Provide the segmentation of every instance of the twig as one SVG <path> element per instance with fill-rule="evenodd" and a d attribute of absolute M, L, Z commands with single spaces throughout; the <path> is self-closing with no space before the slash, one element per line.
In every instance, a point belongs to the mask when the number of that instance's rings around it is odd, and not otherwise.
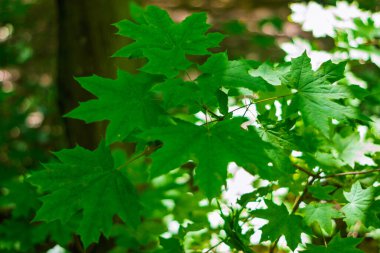
<path fill-rule="evenodd" d="M 272 97 L 260 100 L 255 101 L 250 103 L 249 105 L 245 105 L 234 109 L 228 112 L 231 113 L 240 109 L 251 106 L 252 104 L 256 104 L 268 101 L 274 100 L 285 97 L 293 95 L 295 93 L 289 93 L 291 94 L 287 94 L 279 96 Z"/>
<path fill-rule="evenodd" d="M 314 181 L 318 178 L 319 178 L 319 175 L 317 173 L 316 175 L 311 177 L 311 178 L 305 186 L 302 193 L 298 198 L 295 203 L 292 209 L 291 214 L 294 214 L 298 209 L 301 203 L 305 197 L 308 192 L 308 186 L 312 185 Z M 269 253 L 274 253 L 274 251 L 277 246 L 278 242 L 280 238 L 279 236 L 273 243 L 270 247 Z"/>
<path fill-rule="evenodd" d="M 208 253 L 215 249 L 217 247 L 224 242 L 223 240 L 219 242 L 207 250 L 205 253 Z"/>
<path fill-rule="evenodd" d="M 208 113 L 215 119 L 217 120 L 215 121 L 220 121 L 224 120 L 224 116 L 220 116 L 216 114 L 212 111 L 205 105 L 198 102 L 196 102 L 204 111 L 205 109 L 206 124 L 207 126 L 209 122 L 207 122 L 207 113 Z M 210 122 L 212 122 L 211 120 Z"/>
<path fill-rule="evenodd" d="M 192 83 L 193 81 L 188 72 L 186 70 L 185 72 L 188 78 Z"/>
<path fill-rule="evenodd" d="M 277 245 L 280 238 L 279 236 L 273 243 L 270 247 L 269 253 L 274 253 L 274 251 Z"/>
<path fill-rule="evenodd" d="M 292 209 L 292 210 L 291 214 L 294 214 L 298 209 L 300 205 L 300 204 L 303 200 L 308 192 L 308 186 L 311 186 L 313 183 L 318 177 L 318 175 L 314 176 L 312 176 L 312 177 L 305 186 L 302 193 L 297 200 L 294 205 Z"/>
<path fill-rule="evenodd" d="M 244 118 L 249 109 L 252 104 L 253 104 L 251 100 L 250 102 L 246 107 L 246 109 L 243 115 Z"/>
<path fill-rule="evenodd" d="M 206 105 L 202 105 L 202 108 L 212 116 L 213 118 L 218 119 L 218 121 L 224 120 L 222 119 L 225 117 L 221 116 L 220 116 L 211 111 Z"/>
<path fill-rule="evenodd" d="M 355 175 L 368 174 L 376 172 L 380 172 L 380 168 L 371 170 L 363 171 L 356 171 L 339 173 L 322 176 L 319 175 L 309 171 L 302 167 L 298 165 L 293 164 L 294 167 L 299 170 L 310 176 L 321 179 L 324 178 L 331 178 L 350 175 Z"/>
<path fill-rule="evenodd" d="M 380 172 L 380 168 L 371 170 L 364 171 L 360 171 L 346 172 L 334 174 L 323 176 L 319 177 L 322 178 L 329 178 L 343 176 L 349 175 L 353 175 L 368 174 L 376 172 Z"/>
<path fill-rule="evenodd" d="M 218 122 L 222 120 L 217 119 L 216 120 L 212 120 L 204 123 L 201 125 L 209 125 L 207 124 Z"/>
<path fill-rule="evenodd" d="M 144 156 L 148 155 L 152 153 L 161 147 L 162 147 L 162 144 L 158 145 L 149 146 L 142 152 L 130 159 L 123 164 L 116 168 L 116 170 L 120 170 L 129 164 Z"/>
<path fill-rule="evenodd" d="M 315 174 L 316 173 L 311 172 L 304 168 L 298 165 L 293 164 L 294 167 L 299 170 L 310 176 L 319 178 L 319 175 Z"/>

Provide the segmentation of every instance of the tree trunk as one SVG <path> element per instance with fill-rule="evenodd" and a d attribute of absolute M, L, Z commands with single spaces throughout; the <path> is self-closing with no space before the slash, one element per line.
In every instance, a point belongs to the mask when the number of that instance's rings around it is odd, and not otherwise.
<path fill-rule="evenodd" d="M 94 74 L 110 78 L 114 78 L 116 73 L 118 60 L 110 57 L 115 51 L 125 45 L 126 39 L 114 35 L 116 29 L 111 24 L 129 17 L 129 1 L 125 0 L 57 0 L 58 26 L 58 66 L 57 73 L 58 101 L 60 110 L 63 115 L 78 106 L 78 101 L 85 101 L 94 97 L 79 86 L 73 77 L 86 76 Z M 65 130 L 69 146 L 73 146 L 78 144 L 89 149 L 93 149 L 98 146 L 99 141 L 104 135 L 105 123 L 100 123 L 86 124 L 82 121 L 73 119 L 65 118 L 64 123 Z M 108 240 L 102 236 L 98 244 L 91 245 L 88 252 L 96 253 L 107 252 L 114 246 L 113 240 Z M 80 253 L 84 252 L 78 237 L 74 237 L 74 241 L 70 246 L 70 252 L 76 253 Z M 130 70 L 134 67 L 129 63 L 126 68 Z"/>
<path fill-rule="evenodd" d="M 117 69 L 116 60 L 110 57 L 115 51 L 123 45 L 123 39 L 114 35 L 116 29 L 111 24 L 126 18 L 129 12 L 129 1 L 125 0 L 57 0 L 58 14 L 58 68 L 57 72 L 58 98 L 59 107 L 63 115 L 78 106 L 78 101 L 84 101 L 94 97 L 78 85 L 73 77 L 85 76 L 96 74 L 111 78 L 114 78 Z M 69 146 L 73 146 L 77 144 L 92 149 L 97 146 L 101 137 L 104 136 L 104 128 L 105 124 L 86 124 L 82 121 L 78 120 L 65 118 L 64 123 Z"/>

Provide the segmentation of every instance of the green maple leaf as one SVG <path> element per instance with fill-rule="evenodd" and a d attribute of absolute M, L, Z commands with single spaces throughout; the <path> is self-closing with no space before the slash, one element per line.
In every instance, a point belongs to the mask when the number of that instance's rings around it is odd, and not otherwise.
<path fill-rule="evenodd" d="M 146 57 L 149 61 L 142 69 L 143 71 L 154 74 L 162 74 L 169 77 L 173 77 L 177 75 L 179 70 L 185 70 L 191 65 L 191 61 L 187 60 L 186 55 L 206 55 L 211 53 L 207 49 L 217 47 L 224 37 L 224 36 L 218 33 L 210 33 L 206 34 L 210 26 L 206 22 L 207 17 L 206 13 L 195 13 L 180 23 L 175 23 L 170 17 L 167 12 L 155 6 L 148 6 L 140 19 L 139 25 L 126 19 L 115 24 L 119 30 L 118 34 L 135 40 L 136 41 L 117 51 L 114 56 L 123 57 Z"/>
<path fill-rule="evenodd" d="M 183 247 L 179 239 L 175 238 L 166 238 L 160 237 L 160 244 L 163 248 L 163 250 L 158 252 L 162 253 L 184 253 Z"/>
<path fill-rule="evenodd" d="M 289 66 L 285 65 L 276 67 L 274 67 L 267 63 L 262 63 L 257 69 L 253 69 L 248 72 L 254 77 L 260 77 L 266 81 L 268 83 L 272 85 L 280 85 L 281 83 L 281 76 L 288 72 L 289 70 Z"/>
<path fill-rule="evenodd" d="M 261 241 L 265 241 L 269 240 L 273 242 L 282 235 L 286 237 L 287 244 L 290 249 L 294 251 L 297 246 L 301 241 L 301 233 L 304 232 L 304 229 L 301 216 L 290 214 L 287 209 L 283 204 L 279 206 L 270 201 L 265 200 L 265 204 L 267 205 L 268 209 L 261 209 L 250 211 L 254 216 L 268 220 L 269 222 L 261 228 L 262 232 Z"/>
<path fill-rule="evenodd" d="M 262 168 L 267 167 L 268 160 L 265 151 L 268 145 L 261 140 L 254 131 L 245 131 L 239 126 L 246 120 L 242 118 L 235 118 L 231 120 L 219 122 L 211 127 L 206 125 L 199 126 L 184 122 L 180 122 L 175 126 L 151 129 L 140 135 L 150 141 L 159 140 L 163 142 L 163 147 L 158 150 L 151 155 L 153 161 L 151 169 L 151 174 L 153 177 L 167 173 L 172 170 L 191 160 L 196 163 L 195 178 L 196 182 L 209 198 L 217 196 L 220 192 L 220 188 L 225 182 L 227 174 L 227 166 L 229 162 L 235 162 L 242 166 L 255 165 Z"/>
<path fill-rule="evenodd" d="M 337 153 L 337 157 L 345 163 L 354 168 L 356 163 L 363 165 L 375 166 L 376 164 L 371 157 L 367 156 L 368 155 L 376 152 L 380 152 L 380 145 L 375 144 L 369 142 L 361 141 L 358 134 L 353 134 L 348 136 L 344 138 L 337 134 L 333 137 L 334 145 L 336 149 Z"/>
<path fill-rule="evenodd" d="M 332 200 L 333 198 L 333 196 L 329 194 L 332 192 L 336 189 L 336 187 L 329 185 L 323 186 L 317 183 L 314 184 L 308 187 L 309 192 L 311 193 L 313 197 L 322 200 Z"/>
<path fill-rule="evenodd" d="M 80 103 L 80 106 L 65 115 L 69 117 L 83 120 L 87 123 L 105 120 L 111 121 L 107 127 L 106 140 L 108 144 L 116 141 L 120 141 L 124 139 L 133 131 L 137 129 L 145 129 L 158 125 L 162 112 L 153 97 L 149 91 L 153 84 L 154 80 L 150 77 L 144 74 L 132 75 L 119 69 L 117 79 L 109 79 L 100 77 L 95 75 L 88 77 L 82 77 L 77 79 L 81 86 L 99 98 Z"/>
<path fill-rule="evenodd" d="M 268 90 L 272 88 L 265 80 L 260 77 L 254 77 L 249 74 L 249 70 L 252 68 L 248 62 L 244 60 L 237 60 L 229 61 L 227 55 L 224 51 L 223 53 L 214 54 L 202 65 L 198 68 L 204 73 L 197 79 L 197 81 L 202 89 L 208 90 L 210 94 L 214 94 L 220 87 L 231 88 L 243 87 L 254 91 L 263 90 Z"/>
<path fill-rule="evenodd" d="M 185 82 L 181 79 L 168 79 L 164 82 L 156 85 L 151 90 L 157 93 L 161 96 L 163 101 L 162 104 L 165 109 L 171 109 L 175 107 L 189 105 L 196 105 L 196 96 L 193 95 L 198 92 L 199 88 L 192 82 Z M 196 106 L 199 107 L 199 105 Z"/>
<path fill-rule="evenodd" d="M 380 200 L 375 200 L 367 210 L 366 214 L 365 225 L 368 227 L 380 228 Z"/>
<path fill-rule="evenodd" d="M 336 253 L 340 252 L 345 253 L 365 253 L 361 250 L 356 248 L 357 246 L 362 240 L 361 238 L 342 238 L 338 235 L 336 235 L 328 244 L 327 246 L 314 245 L 310 244 L 307 245 L 307 249 L 301 252 L 306 253 Z"/>
<path fill-rule="evenodd" d="M 309 204 L 303 209 L 304 213 L 304 219 L 307 225 L 311 225 L 314 223 L 320 224 L 318 225 L 329 234 L 332 234 L 333 230 L 333 219 L 342 217 L 342 215 L 339 211 L 335 209 L 333 204 L 321 203 L 312 203 L 310 204 Z"/>
<path fill-rule="evenodd" d="M 293 96 L 291 106 L 292 110 L 300 110 L 305 125 L 310 125 L 320 130 L 325 136 L 329 136 L 329 125 L 332 118 L 341 121 L 350 118 L 358 118 L 356 111 L 350 107 L 339 104 L 333 100 L 348 98 L 350 96 L 348 90 L 343 86 L 331 84 L 343 78 L 344 76 L 345 63 L 334 64 L 330 61 L 323 63 L 319 69 L 315 72 L 311 68 L 310 58 L 305 54 L 292 60 L 290 72 L 282 77 L 282 83 L 298 91 Z"/>
<path fill-rule="evenodd" d="M 266 128 L 260 128 L 256 129 L 262 139 L 266 142 L 270 143 L 274 147 L 271 149 L 267 149 L 267 154 L 274 164 L 277 170 L 267 171 L 270 173 L 266 179 L 272 180 L 276 180 L 282 176 L 286 180 L 288 180 L 288 176 L 294 173 L 295 170 L 290 161 L 289 156 L 293 146 L 292 141 L 292 137 L 288 133 L 278 126 L 275 126 L 270 129 Z"/>
<path fill-rule="evenodd" d="M 64 223 L 66 223 L 81 210 L 82 214 L 77 232 L 81 237 L 83 242 L 86 247 L 93 242 L 97 242 L 102 231 L 107 237 L 113 224 L 112 219 L 116 214 L 125 222 L 135 227 L 139 222 L 139 211 L 140 207 L 134 187 L 124 174 L 114 168 L 114 162 L 109 149 L 102 142 L 97 149 L 93 151 L 86 150 L 78 146 L 73 149 L 64 150 L 54 153 L 61 162 L 54 162 L 43 165 L 46 169 L 33 174 L 30 180 L 33 184 L 41 186 L 44 191 L 48 191 L 50 193 L 42 198 L 43 206 L 39 209 L 35 218 L 36 221 L 49 221 L 60 220 Z"/>
<path fill-rule="evenodd" d="M 344 197 L 350 202 L 344 206 L 342 210 L 345 215 L 345 220 L 348 226 L 350 227 L 354 225 L 358 222 L 364 222 L 366 218 L 366 214 L 368 209 L 373 202 L 374 188 L 370 187 L 366 189 L 362 189 L 359 181 L 352 185 L 350 192 L 344 192 Z"/>

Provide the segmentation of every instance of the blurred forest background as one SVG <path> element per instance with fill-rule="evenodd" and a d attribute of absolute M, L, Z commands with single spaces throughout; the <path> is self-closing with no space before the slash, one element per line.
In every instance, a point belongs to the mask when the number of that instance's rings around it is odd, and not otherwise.
<path fill-rule="evenodd" d="M 61 117 L 79 103 L 92 97 L 80 88 L 73 77 L 95 74 L 115 78 L 117 65 L 133 72 L 139 64 L 138 60 L 120 59 L 109 57 L 129 40 L 115 35 L 116 29 L 112 24 L 130 16 L 130 0 L 0 0 L 0 252 L 46 252 L 57 244 L 64 245 L 69 252 L 82 252 L 77 238 L 71 236 L 70 228 L 53 223 L 47 224 L 31 223 L 30 221 L 39 205 L 38 191 L 23 180 L 29 172 L 39 168 L 40 164 L 51 159 L 51 151 L 72 147 L 77 144 L 91 149 L 97 146 L 102 135 L 104 126 L 100 124 L 85 124 L 81 121 Z M 222 45 L 232 58 L 245 57 L 252 60 L 276 62 L 284 61 L 289 52 L 281 46 L 285 43 L 295 43 L 294 39 L 298 37 L 310 42 L 310 50 L 333 50 L 337 42 L 335 38 L 314 36 L 311 32 L 303 30 L 301 25 L 293 22 L 289 18 L 291 11 L 289 4 L 295 1 L 278 0 L 142 0 L 134 2 L 143 6 L 150 4 L 158 5 L 168 10 L 174 20 L 179 21 L 191 13 L 198 11 L 206 11 L 213 29 L 229 35 Z M 126 248 L 134 243 L 140 247 L 136 252 L 144 252 L 142 246 L 149 248 L 150 236 L 158 235 L 166 231 L 164 221 L 158 219 L 146 228 L 150 235 L 140 236 L 138 244 L 120 236 L 123 228 L 115 229 L 115 239 L 111 240 L 101 239 L 102 245 L 92 247 L 91 252 L 107 252 L 112 249 L 116 252 L 123 252 L 113 248 L 117 239 L 118 245 Z M 352 70 L 365 82 L 377 89 L 379 85 L 380 71 L 376 63 L 359 59 L 353 59 Z M 378 0 L 362 0 L 357 2 L 363 10 L 374 12 L 380 11 L 380 4 Z M 197 213 L 200 224 L 207 221 L 207 210 L 202 210 Z M 363 110 L 371 110 L 372 115 L 379 115 L 379 107 L 363 106 Z M 334 0 L 317 1 L 322 5 L 336 4 Z M 187 203 L 185 198 L 178 198 L 175 203 Z M 380 98 L 372 97 L 373 104 L 378 103 Z M 146 194 L 160 194 L 156 190 Z M 165 217 L 161 212 L 157 217 Z M 197 243 L 202 245 L 202 238 Z M 180 208 L 174 212 L 181 213 Z M 159 191 L 165 191 L 164 187 Z"/>

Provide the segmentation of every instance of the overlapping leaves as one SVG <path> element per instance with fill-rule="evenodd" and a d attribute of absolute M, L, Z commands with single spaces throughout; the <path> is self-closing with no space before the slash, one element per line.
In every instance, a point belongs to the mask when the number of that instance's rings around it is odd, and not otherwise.
<path fill-rule="evenodd" d="M 158 125 L 162 115 L 162 111 L 155 101 L 153 96 L 149 91 L 154 83 L 154 79 L 150 76 L 142 73 L 135 75 L 130 74 L 119 69 L 116 80 L 95 76 L 76 78 L 80 85 L 98 98 L 80 103 L 81 105 L 65 116 L 84 120 L 87 123 L 105 120 L 110 121 L 107 130 L 106 139 L 108 143 L 124 140 L 132 131 L 137 129 L 142 130 Z"/>
<path fill-rule="evenodd" d="M 360 182 L 356 182 L 352 187 L 349 192 L 344 192 L 345 197 L 349 203 L 345 205 L 342 209 L 345 215 L 345 220 L 348 226 L 353 226 L 359 222 L 363 222 L 366 220 L 367 212 L 373 201 L 374 195 L 374 188 L 370 187 L 366 189 L 362 189 Z"/>
<path fill-rule="evenodd" d="M 204 64 L 199 67 L 203 74 L 197 80 L 202 88 L 211 90 L 214 92 L 222 87 L 229 88 L 234 88 L 243 87 L 251 90 L 256 91 L 268 90 L 273 89 L 265 80 L 260 77 L 255 77 L 249 74 L 249 70 L 252 68 L 247 60 L 228 60 L 227 53 L 220 53 L 210 56 Z"/>
<path fill-rule="evenodd" d="M 311 203 L 304 208 L 305 216 L 304 221 L 309 225 L 311 225 L 315 223 L 320 226 L 320 228 L 327 232 L 328 234 L 332 234 L 333 230 L 333 219 L 343 217 L 343 216 L 339 211 L 335 209 L 333 204 L 321 203 Z"/>
<path fill-rule="evenodd" d="M 305 231 L 302 221 L 302 217 L 293 214 L 289 214 L 288 210 L 283 204 L 279 206 L 270 201 L 265 201 L 266 206 L 267 204 L 267 209 L 260 209 L 254 210 L 250 213 L 255 216 L 261 218 L 268 220 L 268 223 L 261 228 L 262 232 L 261 241 L 276 241 L 281 235 L 285 236 L 288 245 L 290 249 L 294 250 L 301 241 L 301 233 Z"/>
<path fill-rule="evenodd" d="M 234 118 L 234 119 L 218 123 L 211 127 L 207 126 L 198 126 L 184 122 L 180 122 L 175 126 L 152 129 L 144 132 L 142 136 L 149 141 L 159 140 L 163 142 L 163 147 L 151 155 L 153 162 L 151 169 L 152 176 L 156 176 L 165 174 L 174 169 L 189 161 L 193 161 L 197 166 L 195 173 L 196 182 L 209 198 L 217 196 L 220 191 L 220 187 L 224 184 L 227 176 L 227 166 L 229 162 L 235 162 L 242 166 L 256 166 L 265 169 L 269 161 L 264 150 L 270 147 L 260 139 L 254 131 L 247 131 L 242 129 L 240 125 L 245 121 L 243 118 Z"/>
<path fill-rule="evenodd" d="M 335 253 L 339 252 L 352 253 L 363 253 L 363 251 L 359 249 L 356 248 L 357 246 L 362 240 L 361 238 L 342 238 L 338 235 L 336 235 L 328 244 L 327 246 L 318 246 L 310 244 L 305 251 L 301 251 L 304 253 Z"/>
<path fill-rule="evenodd" d="M 180 70 L 185 70 L 192 64 L 185 55 L 206 55 L 211 53 L 207 49 L 217 47 L 224 36 L 219 33 L 210 33 L 206 34 L 210 26 L 206 22 L 207 17 L 206 13 L 196 13 L 188 17 L 180 23 L 176 23 L 171 19 L 166 11 L 154 6 L 148 6 L 142 15 L 139 24 L 126 20 L 121 21 L 116 24 L 119 29 L 118 34 L 128 37 L 136 41 L 128 45 L 117 52 L 114 56 L 125 57 L 146 57 L 149 61 L 141 70 L 155 74 L 162 74 L 168 77 L 176 76 Z"/>
<path fill-rule="evenodd" d="M 141 73 L 135 75 L 119 70 L 116 80 L 94 76 L 77 78 L 78 82 L 97 98 L 83 103 L 67 115 L 88 122 L 109 121 L 106 134 L 107 145 L 126 140 L 136 140 L 138 146 L 160 142 L 163 146 L 150 152 L 143 152 L 139 157 L 149 154 L 151 159 L 150 172 L 152 178 L 167 174 L 185 164 L 191 163 L 195 165 L 194 175 L 195 183 L 209 199 L 220 196 L 222 186 L 226 183 L 228 163 L 233 162 L 263 179 L 273 181 L 259 198 L 263 197 L 275 187 L 280 186 L 284 177 L 289 181 L 285 185 L 295 194 L 303 187 L 298 178 L 302 173 L 293 175 L 297 167 L 292 164 L 296 159 L 289 159 L 294 150 L 306 151 L 309 156 L 326 151 L 311 140 L 332 140 L 335 144 L 340 168 L 344 165 L 375 165 L 366 153 L 378 151 L 377 145 L 358 145 L 357 138 L 343 138 L 330 134 L 332 119 L 344 122 L 350 119 L 363 119 L 353 108 L 345 104 L 350 95 L 346 88 L 335 83 L 344 77 L 345 63 L 334 64 L 330 61 L 326 62 L 316 71 L 312 70 L 309 57 L 305 54 L 293 60 L 290 67 L 264 64 L 252 71 L 252 62 L 243 59 L 230 60 L 226 53 L 211 54 L 209 49 L 217 46 L 224 36 L 217 33 L 207 33 L 209 27 L 204 13 L 195 13 L 180 23 L 175 23 L 164 10 L 152 6 L 139 10 L 134 22 L 125 20 L 116 24 L 120 35 L 128 37 L 135 41 L 117 52 L 114 56 L 147 58 L 148 62 L 141 69 Z M 134 188 L 124 173 L 115 168 L 110 149 L 103 143 L 94 152 L 78 147 L 56 153 L 59 162 L 46 163 L 45 170 L 35 173 L 30 180 L 49 194 L 42 198 L 43 204 L 34 220 L 48 221 L 59 220 L 65 223 L 75 218 L 79 220 L 78 232 L 86 246 L 97 241 L 101 233 L 109 236 L 115 214 L 129 226 L 138 224 L 140 207 Z M 352 187 L 350 191 L 343 194 L 348 203 L 339 208 L 330 203 L 311 202 L 303 210 L 303 218 L 295 213 L 298 206 L 290 213 L 284 204 L 278 205 L 265 199 L 266 209 L 257 209 L 248 213 L 252 216 L 265 219 L 269 222 L 262 227 L 261 241 L 277 242 L 280 237 L 284 236 L 290 249 L 295 250 L 301 241 L 301 233 L 310 232 L 304 223 L 310 226 L 317 224 L 325 232 L 332 235 L 334 231 L 333 219 L 344 218 L 349 228 L 360 222 L 367 227 L 380 225 L 379 204 L 372 187 L 365 189 L 357 182 Z M 281 103 L 282 121 L 273 108 L 258 108 L 254 126 L 243 129 L 242 124 L 248 124 L 246 118 L 233 117 L 233 111 L 229 111 L 230 101 L 240 99 L 235 90 L 249 90 L 250 105 L 286 97 L 291 100 L 289 107 L 285 98 Z M 340 252 L 362 252 L 355 248 L 361 239 L 335 237 L 325 246 L 307 245 L 307 252 Z M 317 183 L 305 187 L 315 200 L 331 201 L 336 188 L 326 180 L 327 186 Z M 193 65 L 187 55 L 212 55 L 202 64 L 196 65 L 200 73 L 196 79 L 186 81 L 178 74 Z M 183 251 L 182 241 L 172 238 L 160 240 L 164 251 Z M 194 125 L 194 113 L 202 110 L 213 118 L 212 122 L 207 121 L 202 125 Z M 240 244 L 249 242 L 248 237 L 243 240 L 226 240 L 227 244 L 240 250 L 249 252 L 250 246 Z M 254 99 L 266 92 L 273 92 L 292 89 L 292 93 L 271 97 L 264 95 L 262 101 Z M 298 159 L 312 168 L 327 164 L 313 156 L 313 161 Z M 237 218 L 232 226 L 225 224 L 224 228 L 231 236 L 240 224 Z M 309 139 L 299 121 L 301 118 L 312 134 L 318 135 Z M 297 137 L 313 143 L 298 146 Z M 185 115 L 170 113 L 173 108 Z M 304 168 L 306 176 L 315 175 Z M 213 101 L 212 106 L 206 107 L 208 100 Z M 321 179 L 318 173 L 313 179 Z M 247 114 L 250 108 L 243 108 Z M 174 115 L 182 120 L 168 115 Z"/>
<path fill-rule="evenodd" d="M 282 77 L 282 83 L 297 91 L 292 98 L 292 109 L 301 112 L 304 121 L 306 125 L 310 125 L 320 130 L 325 136 L 329 136 L 330 123 L 332 119 L 342 121 L 348 118 L 360 118 L 356 111 L 351 107 L 340 104 L 335 100 L 344 99 L 350 97 L 348 90 L 343 86 L 332 84 L 344 77 L 345 62 L 335 64 L 330 61 L 323 63 L 319 69 L 314 72 L 311 67 L 310 59 L 305 53 L 299 57 L 293 59 L 290 71 Z"/>
<path fill-rule="evenodd" d="M 50 193 L 42 198 L 43 204 L 39 210 L 34 220 L 39 221 L 46 221 L 50 222 L 58 219 L 65 224 L 81 211 L 81 217 L 77 231 L 86 247 L 93 242 L 97 242 L 101 233 L 109 235 L 112 224 L 113 217 L 117 215 L 125 222 L 129 225 L 136 226 L 139 222 L 139 211 L 140 207 L 134 187 L 125 175 L 114 168 L 114 163 L 109 149 L 102 143 L 95 151 L 89 151 L 78 146 L 73 149 L 59 151 L 55 154 L 60 162 L 52 162 L 44 165 L 45 170 L 34 173 L 30 179 L 32 183 L 41 186 L 43 190 Z"/>

